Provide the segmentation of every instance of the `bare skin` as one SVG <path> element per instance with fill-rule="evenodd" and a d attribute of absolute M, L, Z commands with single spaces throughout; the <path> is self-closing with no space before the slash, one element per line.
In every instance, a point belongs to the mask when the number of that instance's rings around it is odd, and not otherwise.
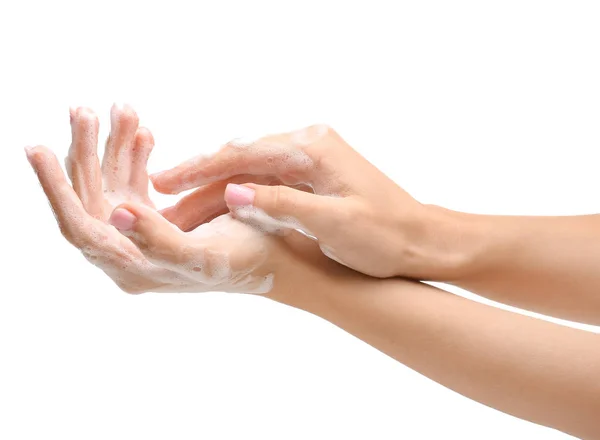
<path fill-rule="evenodd" d="M 268 136 L 257 140 L 244 148 L 227 143 L 216 155 L 189 160 L 173 169 L 151 176 L 155 187 L 161 193 L 175 193 L 198 186 L 196 193 L 183 198 L 176 207 L 164 211 L 165 216 L 183 229 L 228 208 L 246 205 L 259 207 L 274 218 L 293 217 L 317 238 L 324 253 L 347 266 L 371 276 L 384 277 L 398 276 L 451 283 L 500 302 L 553 316 L 593 324 L 600 324 L 600 235 L 600 216 L 546 217 L 492 216 L 461 213 L 419 203 L 355 151 L 331 128 L 314 126 L 295 132 Z M 312 166 L 287 160 L 290 151 L 300 151 L 310 158 Z M 257 185 L 267 177 L 282 181 L 284 186 Z M 311 186 L 315 193 L 299 191 L 289 187 L 301 183 Z M 229 181 L 238 184 L 245 180 L 246 186 L 229 185 L 223 201 L 222 190 Z M 197 203 L 197 194 L 203 195 L 203 205 Z"/>
<path fill-rule="evenodd" d="M 304 297 L 290 303 L 324 318 L 429 378 L 474 400 L 512 415 L 586 439 L 600 439 L 600 385 L 597 379 L 600 369 L 600 335 L 553 324 L 471 301 L 421 283 L 398 279 L 378 280 L 348 273 L 344 276 L 315 283 L 304 281 L 307 286 L 321 286 L 315 291 L 309 289 L 303 290 Z"/>
<path fill-rule="evenodd" d="M 307 311 L 330 321 L 410 367 L 451 389 L 504 412 L 584 438 L 600 438 L 600 425 L 595 421 L 600 409 L 600 384 L 596 378 L 600 369 L 600 336 L 512 313 L 470 301 L 418 282 L 399 279 L 378 279 L 359 273 L 324 256 L 318 243 L 293 230 L 283 236 L 255 235 L 251 228 L 227 215 L 216 219 L 226 222 L 223 236 L 187 233 L 176 228 L 141 198 L 129 195 L 106 216 L 107 212 L 91 208 L 113 204 L 89 203 L 88 192 L 102 197 L 96 190 L 97 160 L 87 160 L 89 154 L 72 153 L 74 190 L 67 182 L 53 154 L 45 146 L 27 150 L 28 157 L 54 210 L 61 230 L 67 239 L 88 254 L 102 255 L 112 269 L 108 274 L 129 283 L 116 282 L 126 291 L 177 290 L 171 272 L 175 272 L 190 291 L 220 290 L 221 284 L 208 284 L 191 278 L 189 262 L 196 253 L 226 252 L 235 266 L 250 268 L 248 274 L 254 276 L 273 275 L 273 285 L 263 296 Z M 143 181 L 144 169 L 133 166 L 132 142 L 121 144 L 114 166 L 104 169 L 105 173 L 127 170 L 119 182 Z M 244 292 L 247 285 L 230 283 L 231 291 Z M 116 193 L 131 193 L 121 184 L 114 187 Z M 229 193 L 229 203 L 240 199 Z M 172 281 L 165 286 L 160 276 Z M 240 239 L 250 246 L 238 246 Z M 105 174 L 105 181 L 114 178 Z"/>

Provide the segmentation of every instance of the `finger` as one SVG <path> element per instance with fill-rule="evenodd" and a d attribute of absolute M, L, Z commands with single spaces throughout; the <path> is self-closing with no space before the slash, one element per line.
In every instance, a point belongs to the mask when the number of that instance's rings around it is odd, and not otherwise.
<path fill-rule="evenodd" d="M 147 170 L 147 163 L 151 152 L 154 146 L 154 139 L 150 131 L 146 128 L 140 127 L 135 134 L 133 148 L 131 152 L 131 171 L 129 184 L 132 191 L 136 194 L 143 200 L 149 202 L 148 191 L 148 184 L 149 182 Z"/>
<path fill-rule="evenodd" d="M 267 184 L 271 184 L 278 181 L 276 178 L 263 176 L 255 177 L 247 175 L 240 175 L 224 181 L 216 182 L 202 186 L 190 194 L 184 197 L 174 205 L 161 211 L 161 213 L 166 219 L 175 224 L 183 231 L 189 231 L 194 229 L 201 224 L 209 221 L 217 216 L 229 212 L 224 199 L 224 194 L 227 184 L 232 183 L 245 183 L 253 181 L 258 183 Z"/>
<path fill-rule="evenodd" d="M 308 172 L 313 166 L 313 161 L 302 149 L 297 143 L 295 135 L 290 134 L 268 137 L 251 143 L 245 144 L 235 141 L 230 142 L 214 155 L 208 156 L 200 156 L 189 160 L 172 169 L 152 175 L 151 179 L 156 190 L 162 193 L 176 194 L 189 189 L 242 174 L 276 176 L 286 184 L 294 184 L 308 181 Z"/>
<path fill-rule="evenodd" d="M 236 218 L 251 224 L 268 232 L 275 232 L 288 229 L 300 229 L 311 235 L 318 237 L 329 229 L 334 223 L 337 213 L 342 207 L 343 199 L 317 195 L 285 186 L 267 186 L 252 184 L 241 185 L 229 184 L 226 189 L 224 197 L 227 205 Z"/>
<path fill-rule="evenodd" d="M 170 223 L 152 208 L 139 204 L 126 203 L 120 205 L 114 210 L 109 219 L 109 223 L 130 239 L 150 261 L 160 265 L 175 266 L 187 263 L 191 257 L 185 234 Z"/>
<path fill-rule="evenodd" d="M 111 107 L 111 130 L 106 143 L 102 164 L 102 170 L 105 191 L 112 193 L 128 190 L 131 171 L 131 151 L 133 148 L 136 132 L 138 127 L 139 119 L 135 111 L 128 105 L 120 106 L 116 104 Z"/>
<path fill-rule="evenodd" d="M 170 222 L 174 224 L 184 231 L 189 231 L 194 229 L 201 224 L 206 222 L 210 217 L 214 217 L 216 213 L 223 213 L 228 212 L 223 196 L 225 190 L 226 182 L 218 182 L 201 187 L 183 198 L 174 205 L 161 211 L 161 214 Z"/>
<path fill-rule="evenodd" d="M 69 185 L 56 157 L 50 150 L 42 146 L 26 149 L 27 158 L 38 177 L 40 183 L 48 199 L 62 234 L 70 243 L 77 247 L 84 245 L 88 237 L 88 225 L 90 218 L 73 188 Z"/>
<path fill-rule="evenodd" d="M 234 220 L 229 216 L 224 216 L 209 224 L 203 225 L 204 229 L 193 235 L 182 232 L 151 208 L 141 204 L 126 203 L 118 206 L 112 213 L 109 222 L 134 243 L 149 261 L 162 268 L 167 268 L 181 275 L 183 279 L 195 284 L 194 289 L 211 290 L 218 286 L 219 290 L 235 288 L 239 281 L 246 281 L 242 291 L 258 287 L 264 281 L 264 277 L 259 277 L 261 282 L 256 285 L 248 279 L 251 271 L 264 261 L 266 250 L 263 243 L 263 236 L 245 225 Z"/>
<path fill-rule="evenodd" d="M 102 179 L 97 151 L 99 120 L 92 110 L 81 107 L 75 110 L 70 108 L 70 113 L 72 136 L 72 142 L 65 163 L 66 168 L 75 192 L 90 215 L 101 220 L 103 215 L 104 201 L 102 189 Z"/>

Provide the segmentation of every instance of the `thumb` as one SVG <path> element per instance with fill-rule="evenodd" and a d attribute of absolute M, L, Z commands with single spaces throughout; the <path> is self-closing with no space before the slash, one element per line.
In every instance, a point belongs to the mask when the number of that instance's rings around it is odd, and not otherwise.
<path fill-rule="evenodd" d="M 130 239 L 139 249 L 147 259 L 158 263 L 177 264 L 183 263 L 186 255 L 186 235 L 154 210 L 146 206 L 132 203 L 125 203 L 118 206 L 112 213 L 108 222 Z"/>
<path fill-rule="evenodd" d="M 320 233 L 327 222 L 328 215 L 331 211 L 331 204 L 334 198 L 321 196 L 284 186 L 271 186 L 252 184 L 239 185 L 233 184 L 228 184 L 224 195 L 226 204 L 234 215 L 236 217 L 270 233 L 288 229 L 300 229 L 312 235 L 316 235 Z"/>

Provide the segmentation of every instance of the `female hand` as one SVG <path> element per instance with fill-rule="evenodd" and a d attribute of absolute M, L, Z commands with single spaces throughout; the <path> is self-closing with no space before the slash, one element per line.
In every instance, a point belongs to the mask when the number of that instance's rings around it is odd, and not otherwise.
<path fill-rule="evenodd" d="M 294 132 L 269 136 L 251 142 L 231 141 L 212 156 L 194 158 L 170 170 L 151 176 L 155 188 L 158 192 L 175 194 L 195 187 L 199 188 L 162 214 L 185 231 L 213 217 L 229 210 L 235 218 L 270 231 L 299 229 L 316 238 L 323 253 L 336 261 L 371 276 L 384 277 L 400 275 L 423 279 L 451 279 L 460 264 L 460 255 L 441 255 L 440 249 L 446 248 L 440 228 L 443 212 L 419 203 L 355 151 L 331 128 L 319 124 Z"/>
<path fill-rule="evenodd" d="M 323 253 L 353 269 L 377 277 L 402 276 L 424 280 L 447 282 L 499 302 L 548 315 L 598 325 L 600 315 L 600 278 L 596 269 L 600 260 L 600 215 L 548 217 L 480 215 L 457 212 L 430 205 L 420 204 L 351 148 L 338 134 L 326 127 L 314 126 L 300 131 L 267 137 L 248 143 L 230 142 L 213 156 L 193 159 L 173 169 L 151 177 L 157 191 L 175 193 L 198 186 L 197 190 L 163 212 L 165 217 L 185 230 L 221 212 L 229 211 L 238 219 L 268 229 L 300 229 L 317 238 Z M 270 179 L 269 186 L 260 185 L 260 179 Z M 293 185 L 306 191 L 295 190 Z"/>
<path fill-rule="evenodd" d="M 69 242 L 79 249 L 90 262 L 105 271 L 121 289 L 131 293 L 150 291 L 206 291 L 211 290 L 257 293 L 271 292 L 273 285 L 273 275 L 290 254 L 284 243 L 261 233 L 227 215 L 221 216 L 189 233 L 184 233 L 157 213 L 148 197 L 146 163 L 154 142 L 149 130 L 138 127 L 138 117 L 131 107 L 114 107 L 111 111 L 111 129 L 101 166 L 96 152 L 99 126 L 98 119 L 90 109 L 80 108 L 71 112 L 72 144 L 65 164 L 73 186 L 70 186 L 54 154 L 43 146 L 27 149 L 27 156 L 36 173 L 53 209 L 62 233 Z M 289 237 L 289 243 L 298 243 L 298 237 Z M 292 280 L 294 274 L 288 273 L 282 279 Z M 285 284 L 278 282 L 280 292 Z"/>

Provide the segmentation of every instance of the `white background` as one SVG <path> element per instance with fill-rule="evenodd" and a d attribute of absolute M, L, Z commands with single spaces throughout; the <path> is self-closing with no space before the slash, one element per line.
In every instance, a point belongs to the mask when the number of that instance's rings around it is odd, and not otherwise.
<path fill-rule="evenodd" d="M 600 146 L 600 12 L 595 1 L 411 1 L 135 2 L 4 1 L 0 7 L 0 120 L 3 286 L 0 292 L 0 439 L 338 439 L 525 438 L 560 439 L 568 436 L 496 412 L 436 385 L 319 318 L 260 298 L 215 293 L 126 295 L 63 240 L 21 148 L 25 145 L 45 144 L 64 157 L 69 144 L 68 106 L 87 105 L 100 112 L 102 134 L 106 135 L 111 102 L 128 101 L 138 110 L 142 123 L 153 130 L 157 144 L 149 169 L 156 172 L 198 153 L 212 151 L 230 138 L 299 128 L 312 123 L 329 123 L 365 156 L 421 201 L 472 212 L 514 214 L 583 214 L 600 210 L 597 151 Z M 173 202 L 171 197 L 158 198 L 161 207 Z"/>

